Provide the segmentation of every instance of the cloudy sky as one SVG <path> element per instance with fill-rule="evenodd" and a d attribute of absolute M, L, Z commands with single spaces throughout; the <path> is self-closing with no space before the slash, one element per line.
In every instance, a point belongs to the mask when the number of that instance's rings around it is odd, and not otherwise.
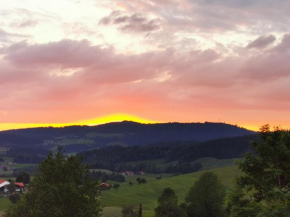
<path fill-rule="evenodd" d="M 129 0 L 0 0 L 0 130 L 34 125 L 76 123 L 97 123 L 101 118 L 113 120 L 122 118 L 164 122 L 188 122 L 221 121 L 253 129 L 267 123 L 284 127 L 290 127 L 290 0 Z"/>

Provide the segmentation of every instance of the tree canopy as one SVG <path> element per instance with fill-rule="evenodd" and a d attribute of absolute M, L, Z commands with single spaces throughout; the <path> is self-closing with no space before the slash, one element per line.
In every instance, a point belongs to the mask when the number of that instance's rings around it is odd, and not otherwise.
<path fill-rule="evenodd" d="M 156 217 L 173 217 L 180 216 L 181 212 L 179 207 L 178 206 L 178 200 L 176 195 L 173 189 L 169 188 L 166 188 L 158 199 L 158 206 L 155 210 Z"/>
<path fill-rule="evenodd" d="M 98 200 L 99 192 L 97 188 L 97 182 L 92 180 L 91 177 L 88 166 L 81 164 L 81 159 L 74 156 L 67 157 L 63 156 L 62 152 L 60 150 L 55 154 L 50 153 L 47 158 L 47 159 L 42 162 L 39 167 L 39 172 L 31 182 L 27 193 L 22 196 L 21 199 L 6 212 L 5 216 L 10 217 L 30 217 L 28 216 L 39 217 L 96 217 L 100 216 L 101 208 L 100 202 Z"/>
<path fill-rule="evenodd" d="M 211 172 L 205 172 L 200 176 L 199 180 L 196 181 L 193 186 L 190 190 L 186 198 L 187 208 L 187 212 L 188 216 L 193 217 L 221 217 L 225 215 L 224 204 L 226 193 L 225 188 L 222 184 L 217 175 Z"/>
<path fill-rule="evenodd" d="M 248 213 L 248 216 L 273 216 L 282 217 L 290 216 L 290 136 L 290 132 L 277 127 L 276 126 L 272 132 L 269 125 L 263 125 L 260 130 L 261 142 L 253 142 L 252 147 L 255 153 L 256 154 L 246 154 L 243 161 L 239 165 L 240 169 L 246 174 L 238 178 L 237 183 L 237 187 L 234 192 L 230 195 L 231 200 L 228 207 L 231 217 L 241 217 L 245 216 L 244 213 Z"/>
<path fill-rule="evenodd" d="M 30 180 L 30 176 L 29 173 L 25 172 L 21 173 L 21 174 L 17 176 L 16 181 L 17 182 L 23 182 L 25 184 L 29 184 Z"/>

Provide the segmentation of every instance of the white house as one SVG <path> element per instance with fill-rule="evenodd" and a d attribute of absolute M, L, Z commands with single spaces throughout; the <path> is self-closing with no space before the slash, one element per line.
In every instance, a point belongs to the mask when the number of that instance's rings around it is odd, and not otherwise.
<path fill-rule="evenodd" d="M 11 184 L 5 180 L 0 179 L 0 191 L 2 191 L 6 192 L 7 191 L 7 187 Z"/>

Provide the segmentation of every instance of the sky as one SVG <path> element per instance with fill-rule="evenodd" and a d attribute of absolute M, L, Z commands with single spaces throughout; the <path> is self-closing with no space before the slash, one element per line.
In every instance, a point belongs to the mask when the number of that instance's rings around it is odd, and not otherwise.
<path fill-rule="evenodd" d="M 267 124 L 290 128 L 290 33 L 289 0 L 113 0 L 18 0 L 0 1 L 0 130 L 41 126 L 60 126 L 76 124 L 87 124 L 91 125 L 113 121 L 130 120 L 146 123 L 163 122 L 225 122 L 256 130 L 262 125 Z"/>

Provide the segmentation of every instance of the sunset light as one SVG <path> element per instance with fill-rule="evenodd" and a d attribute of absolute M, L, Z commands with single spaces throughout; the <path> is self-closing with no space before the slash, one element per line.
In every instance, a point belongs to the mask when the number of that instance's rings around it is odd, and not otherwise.
<path fill-rule="evenodd" d="M 290 39 L 290 0 L 48 0 L 0 0 L 0 217 L 44 217 L 106 217 L 110 216 L 137 217 L 224 217 L 290 216 Z"/>
<path fill-rule="evenodd" d="M 223 122 L 256 130 L 263 124 L 280 125 L 285 128 L 290 128 L 289 79 L 290 58 L 289 45 L 289 4 L 287 0 L 277 4 L 273 1 L 216 1 L 182 0 L 130 1 L 104 0 L 96 1 L 52 0 L 49 4 L 43 0 L 10 0 L 1 6 L 0 55 L 0 130 L 41 126 L 66 126 L 74 124 L 85 124 L 92 125 L 114 121 L 130 120 L 143 123 L 162 122 Z"/>
<path fill-rule="evenodd" d="M 99 118 L 88 120 L 79 121 L 72 123 L 41 123 L 37 124 L 33 123 L 2 123 L 0 126 L 0 131 L 15 129 L 33 128 L 40 127 L 58 127 L 73 126 L 78 125 L 82 126 L 83 125 L 90 126 L 94 126 L 102 124 L 110 123 L 115 122 L 129 121 L 141 123 L 145 124 L 154 123 L 158 123 L 158 121 L 154 121 L 145 119 L 139 117 L 126 114 L 114 114 L 112 115 L 104 116 Z"/>

